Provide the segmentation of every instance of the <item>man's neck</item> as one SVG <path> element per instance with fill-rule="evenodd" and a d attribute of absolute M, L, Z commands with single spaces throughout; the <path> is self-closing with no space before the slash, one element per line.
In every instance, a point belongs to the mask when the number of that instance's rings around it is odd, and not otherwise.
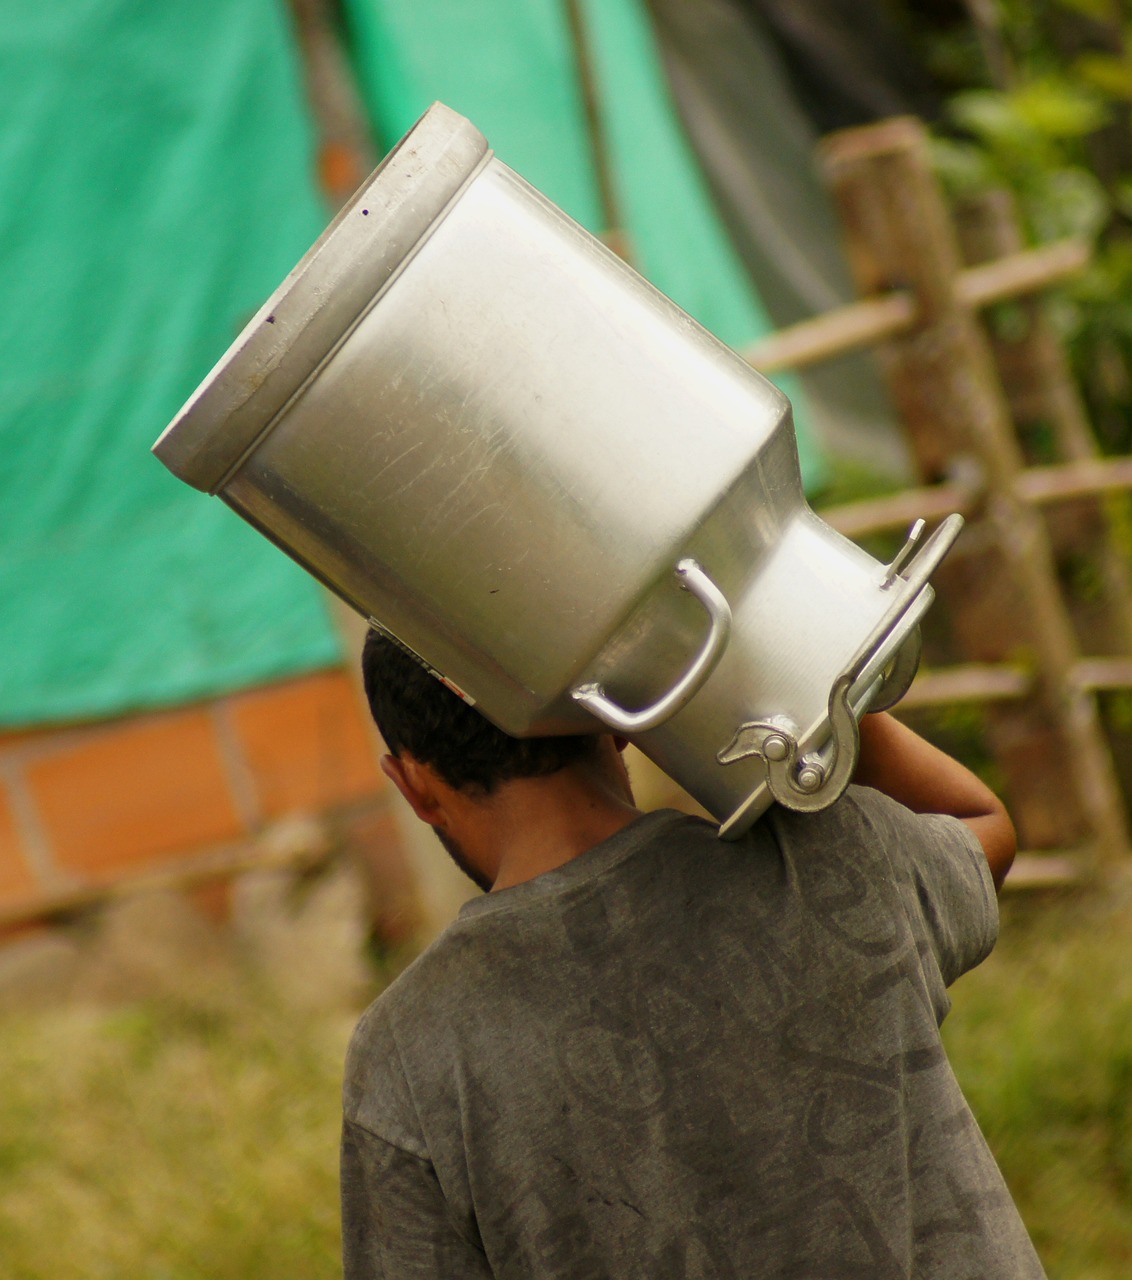
<path fill-rule="evenodd" d="M 619 751 L 611 738 L 602 738 L 596 756 L 545 776 L 513 779 L 501 784 L 486 797 L 468 794 L 433 781 L 433 789 L 439 788 L 442 838 L 459 850 L 460 862 L 476 880 L 492 885 L 492 891 L 517 885 L 567 863 L 618 832 L 641 815 L 634 804 L 628 775 Z"/>
<path fill-rule="evenodd" d="M 593 780 L 567 769 L 554 776 L 554 785 L 548 787 L 546 779 L 521 779 L 507 785 L 492 826 L 498 859 L 493 891 L 514 886 L 560 867 L 617 833 L 641 815 L 632 803 L 606 787 L 594 786 Z"/>

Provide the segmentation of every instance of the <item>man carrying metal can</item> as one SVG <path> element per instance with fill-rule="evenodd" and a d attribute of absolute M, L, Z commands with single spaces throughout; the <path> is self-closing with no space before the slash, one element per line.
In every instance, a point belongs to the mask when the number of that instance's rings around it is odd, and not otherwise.
<path fill-rule="evenodd" d="M 710 823 L 670 811 L 642 814 L 635 806 L 617 741 L 609 736 L 514 739 L 502 733 L 387 640 L 372 632 L 362 657 L 370 705 L 390 751 L 382 767 L 485 896 L 467 904 L 454 924 L 369 1008 L 354 1035 L 347 1064 L 341 1165 L 346 1280 L 490 1277 L 634 1280 L 811 1277 L 815 1280 L 1023 1280 L 1044 1274 L 1005 1185 L 954 1078 L 939 1037 L 949 984 L 988 955 L 997 936 L 996 891 L 1014 858 L 1014 829 L 1001 803 L 974 775 L 885 714 L 864 717 L 856 784 L 831 808 L 803 815 L 775 806 L 736 842 L 721 842 Z"/>

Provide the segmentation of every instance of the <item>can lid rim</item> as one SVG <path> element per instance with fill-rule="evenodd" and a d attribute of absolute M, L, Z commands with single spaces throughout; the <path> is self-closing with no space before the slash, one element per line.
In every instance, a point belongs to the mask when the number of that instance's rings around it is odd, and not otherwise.
<path fill-rule="evenodd" d="M 486 139 L 469 121 L 441 103 L 434 103 L 389 153 L 244 328 L 155 443 L 152 451 L 181 481 L 215 494 L 253 450 L 286 406 L 350 332 L 442 218 L 461 190 L 492 157 Z"/>

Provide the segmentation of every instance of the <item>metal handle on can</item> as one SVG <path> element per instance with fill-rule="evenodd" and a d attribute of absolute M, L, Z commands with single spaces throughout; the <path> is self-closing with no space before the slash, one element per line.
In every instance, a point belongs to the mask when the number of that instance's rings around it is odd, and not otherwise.
<path fill-rule="evenodd" d="M 680 710 L 702 686 L 717 665 L 730 638 L 732 623 L 732 611 L 724 595 L 695 560 L 686 558 L 676 563 L 675 573 L 681 588 L 690 592 L 707 611 L 710 621 L 710 628 L 704 643 L 683 676 L 661 697 L 649 706 L 635 712 L 627 710 L 608 698 L 600 682 L 585 683 L 572 690 L 571 697 L 614 731 L 625 734 L 642 732 L 656 727 Z"/>

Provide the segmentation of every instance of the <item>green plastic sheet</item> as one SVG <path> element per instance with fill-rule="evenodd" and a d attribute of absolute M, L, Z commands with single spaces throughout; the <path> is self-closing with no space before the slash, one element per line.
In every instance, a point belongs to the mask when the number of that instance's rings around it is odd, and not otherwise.
<path fill-rule="evenodd" d="M 249 317 L 316 237 L 328 218 L 315 189 L 311 129 L 285 3 L 273 0 L 0 0 L 0 709 L 0 725 L 88 719 L 190 700 L 336 662 L 341 654 L 319 587 L 221 504 L 183 486 L 150 456 L 148 447 Z M 559 0 L 346 0 L 355 52 L 370 109 L 388 145 L 437 97 L 471 117 L 506 160 L 588 227 L 603 224 L 573 47 Z M 637 268 L 726 342 L 740 347 L 770 328 L 721 227 L 667 99 L 649 29 L 636 0 L 599 0 L 584 5 L 619 201 Z M 799 412 L 803 472 L 812 480 L 820 465 Z M 797 387 L 782 383 L 800 411 Z"/>
<path fill-rule="evenodd" d="M 473 121 L 503 160 L 594 233 L 605 230 L 592 149 L 565 0 L 345 0 L 359 72 L 372 117 L 385 146 L 395 141 L 433 100 L 441 100 Z M 721 223 L 696 160 L 680 128 L 668 94 L 649 21 L 639 0 L 583 0 L 580 6 L 622 226 L 627 233 L 634 267 L 728 345 L 740 349 L 773 328 Z M 775 379 L 793 402 L 804 478 L 809 486 L 821 480 L 822 461 L 811 436 L 800 386 L 791 378 Z"/>
<path fill-rule="evenodd" d="M 311 137 L 286 10 L 277 0 L 0 0 L 0 722 L 8 725 L 95 717 L 193 698 L 334 662 L 340 651 L 317 584 L 221 504 L 183 486 L 148 453 L 151 443 L 253 312 L 315 238 L 327 219 L 314 186 Z"/>

